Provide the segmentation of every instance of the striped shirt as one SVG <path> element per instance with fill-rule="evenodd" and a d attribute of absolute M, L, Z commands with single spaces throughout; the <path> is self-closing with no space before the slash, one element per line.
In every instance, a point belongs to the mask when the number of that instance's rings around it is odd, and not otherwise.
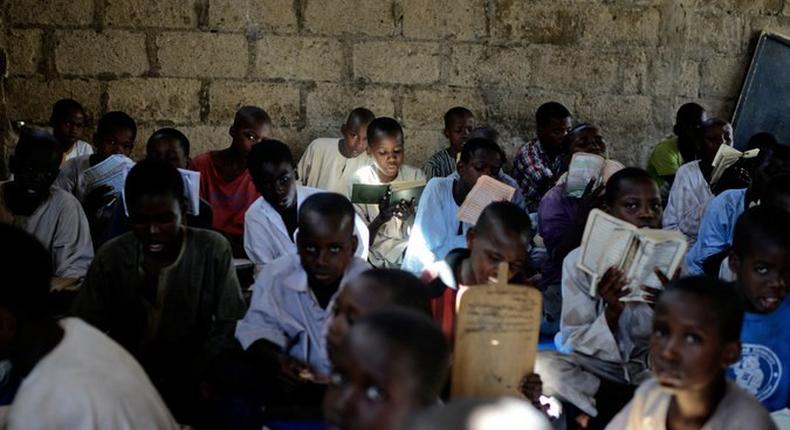
<path fill-rule="evenodd" d="M 551 178 L 556 178 L 560 176 L 562 167 L 562 163 L 559 157 L 551 161 L 545 152 L 537 138 L 531 140 L 521 147 L 514 159 L 513 166 L 513 177 L 517 181 L 525 199 L 529 212 L 536 212 L 542 195 L 539 185 L 544 181 Z"/>
<path fill-rule="evenodd" d="M 423 168 L 428 180 L 434 177 L 445 177 L 457 171 L 456 160 L 450 153 L 450 148 L 445 148 L 435 153 L 432 157 L 431 157 Z"/>

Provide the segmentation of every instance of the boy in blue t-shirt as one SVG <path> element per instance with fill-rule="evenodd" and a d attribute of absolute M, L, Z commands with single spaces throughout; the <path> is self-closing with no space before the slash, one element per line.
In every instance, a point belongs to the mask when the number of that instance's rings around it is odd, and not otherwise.
<path fill-rule="evenodd" d="M 745 303 L 746 311 L 741 337 L 742 351 L 740 360 L 729 369 L 728 374 L 743 388 L 754 395 L 770 411 L 780 410 L 790 405 L 790 333 L 787 329 L 787 322 L 790 318 L 790 301 L 785 301 L 790 273 L 790 228 L 786 225 L 787 212 L 767 204 L 748 209 L 739 219 L 735 228 L 732 250 L 729 255 L 729 266 L 737 276 L 737 288 Z"/>

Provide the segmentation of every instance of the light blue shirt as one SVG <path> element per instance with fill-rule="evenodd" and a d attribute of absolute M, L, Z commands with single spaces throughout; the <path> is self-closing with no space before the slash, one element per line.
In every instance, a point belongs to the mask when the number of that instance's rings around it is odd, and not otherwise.
<path fill-rule="evenodd" d="M 689 275 L 703 274 L 703 262 L 711 256 L 727 249 L 732 243 L 735 225 L 738 218 L 745 210 L 745 203 L 746 189 L 726 190 L 711 200 L 704 212 L 696 242 L 686 257 L 687 270 Z"/>
<path fill-rule="evenodd" d="M 338 291 L 332 298 L 326 309 L 321 307 L 308 285 L 307 275 L 302 266 L 298 255 L 285 255 L 264 266 L 253 286 L 253 293 L 250 306 L 244 318 L 238 321 L 234 334 L 245 350 L 257 340 L 265 339 L 279 346 L 291 357 L 306 363 L 321 374 L 328 375 L 331 369 L 325 342 L 326 329 L 336 297 L 346 284 L 360 273 L 370 268 L 364 260 L 354 257 L 342 278 Z"/>

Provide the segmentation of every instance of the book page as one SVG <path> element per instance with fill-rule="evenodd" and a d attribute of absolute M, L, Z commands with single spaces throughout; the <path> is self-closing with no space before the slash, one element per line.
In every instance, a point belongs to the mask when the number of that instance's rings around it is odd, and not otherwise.
<path fill-rule="evenodd" d="M 756 157 L 759 153 L 759 149 L 754 149 L 744 152 L 742 152 L 728 145 L 721 145 L 718 150 L 711 164 L 712 164 L 713 168 L 710 181 L 711 185 L 715 185 L 726 170 L 737 162 L 740 158 L 751 158 Z"/>
<path fill-rule="evenodd" d="M 355 183 L 352 186 L 351 202 L 357 204 L 378 204 L 386 192 L 389 188 L 389 184 L 383 184 L 379 185 Z"/>
<path fill-rule="evenodd" d="M 613 174 L 625 168 L 623 164 L 615 160 L 607 159 L 604 165 L 601 176 L 603 185 L 605 184 Z"/>
<path fill-rule="evenodd" d="M 126 176 L 134 164 L 132 160 L 123 155 L 116 154 L 109 157 L 100 163 L 85 170 L 82 174 L 82 178 L 85 184 L 85 191 L 86 195 L 94 189 L 105 185 L 111 187 L 114 194 L 121 193 L 124 185 Z"/>
<path fill-rule="evenodd" d="M 477 220 L 482 212 L 490 203 L 498 201 L 510 201 L 516 190 L 512 187 L 485 175 L 480 177 L 472 189 L 466 197 L 457 214 L 457 218 L 461 221 L 472 225 L 476 224 Z"/>
<path fill-rule="evenodd" d="M 199 193 L 200 181 L 200 172 L 182 169 L 178 169 L 178 170 L 182 177 L 184 184 L 185 197 L 187 201 L 187 213 L 190 215 L 197 216 L 199 215 L 200 201 Z"/>
<path fill-rule="evenodd" d="M 574 154 L 571 160 L 567 176 L 566 185 L 566 195 L 577 198 L 582 196 L 585 189 L 591 180 L 599 180 L 601 176 L 604 166 L 606 160 L 602 157 L 595 154 L 579 152 Z"/>
<path fill-rule="evenodd" d="M 426 185 L 426 182 L 422 180 L 414 180 L 410 181 L 393 181 L 388 184 L 393 192 L 396 192 L 409 189 L 423 187 Z"/>
<path fill-rule="evenodd" d="M 687 242 L 681 234 L 677 237 L 658 240 L 638 234 L 639 250 L 633 262 L 626 272 L 629 280 L 629 288 L 631 292 L 620 300 L 625 301 L 643 301 L 643 295 L 642 286 L 658 289 L 664 289 L 661 281 L 655 273 L 656 267 L 670 279 L 679 266 L 687 250 Z"/>
<path fill-rule="evenodd" d="M 595 280 L 600 278 L 610 267 L 620 266 L 633 240 L 636 227 L 624 221 L 610 215 L 598 209 L 593 209 L 589 215 L 582 240 L 580 257 L 576 267 L 593 276 L 594 280 L 590 293 L 595 296 Z"/>

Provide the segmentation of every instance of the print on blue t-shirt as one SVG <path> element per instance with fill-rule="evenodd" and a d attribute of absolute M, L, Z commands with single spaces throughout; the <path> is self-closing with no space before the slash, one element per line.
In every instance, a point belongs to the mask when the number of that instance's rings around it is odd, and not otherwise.
<path fill-rule="evenodd" d="M 741 387 L 753 395 L 770 411 L 780 410 L 788 406 L 790 395 L 790 369 L 785 368 L 790 362 L 790 332 L 786 327 L 790 317 L 790 299 L 784 301 L 780 308 L 769 314 L 746 313 L 741 335 L 742 353 L 739 361 L 728 370 L 728 376 L 735 381 Z"/>

